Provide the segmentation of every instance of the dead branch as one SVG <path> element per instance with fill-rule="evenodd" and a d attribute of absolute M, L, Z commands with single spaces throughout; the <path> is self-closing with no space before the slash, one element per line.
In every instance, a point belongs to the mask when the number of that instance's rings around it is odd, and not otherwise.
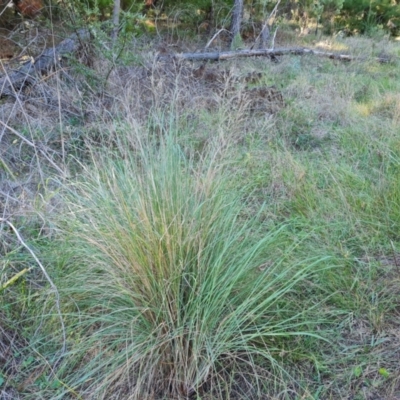
<path fill-rule="evenodd" d="M 199 61 L 218 61 L 227 60 L 235 58 L 252 57 L 262 56 L 267 57 L 274 58 L 278 56 L 286 55 L 290 54 L 295 55 L 303 55 L 310 54 L 322 57 L 343 61 L 350 61 L 363 60 L 359 57 L 356 57 L 349 55 L 326 52 L 305 48 L 278 48 L 276 49 L 256 49 L 232 51 L 213 52 L 193 53 L 181 53 L 170 55 L 158 55 L 157 59 L 166 61 L 172 59 L 178 60 Z M 381 63 L 386 63 L 390 62 L 390 58 L 381 57 L 377 57 L 373 59 Z"/>
<path fill-rule="evenodd" d="M 6 75 L 0 79 L 0 98 L 2 97 L 9 96 L 16 97 L 18 93 L 26 87 L 31 85 L 37 81 L 44 74 L 46 74 L 60 62 L 61 58 L 69 54 L 75 53 L 81 44 L 89 39 L 90 35 L 89 31 L 85 29 L 82 29 L 65 39 L 56 46 L 45 50 L 39 56 L 28 61 L 22 64 L 18 69 L 6 72 Z"/>

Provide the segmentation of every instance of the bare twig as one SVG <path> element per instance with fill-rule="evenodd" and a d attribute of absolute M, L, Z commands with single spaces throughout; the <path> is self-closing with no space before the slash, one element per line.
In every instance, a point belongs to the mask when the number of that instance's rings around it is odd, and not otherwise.
<path fill-rule="evenodd" d="M 1 120 L 0 121 L 0 122 L 5 128 L 10 130 L 11 132 L 17 136 L 23 141 L 32 147 L 35 147 L 35 144 L 30 141 L 25 137 L 17 131 L 13 129 L 13 128 L 9 126 Z"/>
<path fill-rule="evenodd" d="M 62 330 L 63 342 L 61 350 L 60 355 L 56 364 L 59 362 L 65 353 L 66 349 L 66 333 L 64 321 L 61 313 L 60 302 L 60 295 L 58 290 L 56 286 L 48 274 L 46 270 L 38 258 L 29 246 L 25 242 L 21 236 L 19 232 L 15 226 L 5 218 L 0 218 L 0 222 L 6 223 L 15 233 L 19 241 L 25 249 L 27 249 L 34 259 L 39 266 L 44 275 L 46 279 L 49 283 L 55 294 L 56 298 L 56 304 L 57 312 L 59 317 Z"/>
<path fill-rule="evenodd" d="M 272 40 L 271 39 L 271 44 L 270 48 L 273 50 L 275 46 L 275 40 L 277 32 L 279 27 L 277 26 L 274 33 Z"/>
<path fill-rule="evenodd" d="M 65 171 L 64 171 L 49 157 L 45 151 L 38 146 L 36 145 L 14 129 L 1 120 L 0 119 L 0 124 L 1 124 L 7 129 L 17 136 L 24 142 L 35 149 L 35 151 L 39 151 L 50 163 L 62 176 L 65 176 Z"/>
<path fill-rule="evenodd" d="M 280 4 L 281 0 L 278 0 L 278 1 L 274 7 L 274 8 L 271 12 L 267 19 L 268 22 L 271 18 L 275 18 L 276 14 L 278 10 L 278 8 Z"/>
<path fill-rule="evenodd" d="M 11 8 L 13 6 L 13 2 L 14 1 L 10 0 L 8 4 L 6 4 L 0 14 L 0 16 L 5 12 L 7 8 Z"/>
<path fill-rule="evenodd" d="M 274 8 L 269 15 L 264 21 L 261 32 L 260 33 L 255 40 L 255 44 L 259 39 L 260 41 L 260 47 L 258 48 L 265 48 L 265 43 L 267 38 L 268 40 L 269 36 L 269 33 L 271 25 L 270 22 L 271 19 L 275 18 L 278 8 L 280 4 L 281 0 L 278 0 Z M 270 47 L 272 50 L 274 47 L 274 42 L 277 30 L 276 28 L 275 33 L 272 41 L 272 45 Z"/>
<path fill-rule="evenodd" d="M 400 271 L 400 263 L 398 261 L 394 245 L 392 241 L 390 241 L 393 253 L 393 256 L 396 268 Z"/>
<path fill-rule="evenodd" d="M 205 48 L 206 50 L 216 38 L 221 33 L 225 31 L 226 32 L 230 32 L 223 28 L 219 30 L 218 30 L 209 41 L 206 45 Z"/>

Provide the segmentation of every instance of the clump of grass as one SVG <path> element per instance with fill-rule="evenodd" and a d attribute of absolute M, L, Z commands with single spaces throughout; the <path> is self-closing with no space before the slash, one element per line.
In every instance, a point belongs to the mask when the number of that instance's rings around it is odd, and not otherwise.
<path fill-rule="evenodd" d="M 240 194 L 229 191 L 228 178 L 213 156 L 186 155 L 169 137 L 155 145 L 148 143 L 125 155 L 124 159 L 109 154 L 94 161 L 98 168 L 87 170 L 79 183 L 68 190 L 65 200 L 70 212 L 62 225 L 67 254 L 72 255 L 65 261 L 62 283 L 71 300 L 64 308 L 70 333 L 69 353 L 59 374 L 65 388 L 86 398 L 185 398 L 211 390 L 209 383 L 214 377 L 230 368 L 236 375 L 242 366 L 246 372 L 262 367 L 271 370 L 276 379 L 284 371 L 278 360 L 284 342 L 286 350 L 292 336 L 319 338 L 313 331 L 318 318 L 308 319 L 307 314 L 291 296 L 293 287 L 316 271 L 323 260 L 284 262 L 290 252 L 283 226 L 268 229 L 256 218 L 243 217 L 245 206 Z M 57 395 L 62 396 L 64 391 L 58 387 Z"/>

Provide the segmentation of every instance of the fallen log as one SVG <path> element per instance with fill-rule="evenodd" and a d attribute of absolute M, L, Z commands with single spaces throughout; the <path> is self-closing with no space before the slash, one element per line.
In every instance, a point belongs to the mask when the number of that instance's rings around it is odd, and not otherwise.
<path fill-rule="evenodd" d="M 39 80 L 42 75 L 46 74 L 59 63 L 64 56 L 76 52 L 82 43 L 87 41 L 90 37 L 90 32 L 86 29 L 82 29 L 60 42 L 57 46 L 46 49 L 37 57 L 30 60 L 24 63 L 18 68 L 14 70 L 6 72 L 5 76 L 0 78 L 0 98 L 8 96 L 16 97 L 25 87 L 30 86 Z"/>
<path fill-rule="evenodd" d="M 361 60 L 361 58 L 349 55 L 326 52 L 305 48 L 278 48 L 276 49 L 251 49 L 232 51 L 213 52 L 193 53 L 180 53 L 164 55 L 164 54 L 157 55 L 157 59 L 161 61 L 166 61 L 172 59 L 178 60 L 199 61 L 218 61 L 227 60 L 235 58 L 252 57 L 263 56 L 273 58 L 287 54 L 300 55 L 310 54 L 322 57 L 344 61 L 348 61 Z M 390 62 L 390 57 L 378 57 L 373 59 L 381 63 L 386 63 Z"/>

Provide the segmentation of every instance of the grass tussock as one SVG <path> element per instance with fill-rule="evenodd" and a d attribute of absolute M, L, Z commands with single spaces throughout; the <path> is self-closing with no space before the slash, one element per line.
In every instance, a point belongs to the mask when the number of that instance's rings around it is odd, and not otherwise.
<path fill-rule="evenodd" d="M 68 253 L 73 254 L 72 262 L 62 267 L 68 272 L 63 284 L 72 301 L 71 306 L 80 315 L 70 328 L 80 339 L 74 340 L 73 351 L 66 359 L 82 359 L 81 363 L 64 376 L 70 386 L 85 398 L 138 398 L 160 397 L 186 398 L 204 392 L 208 382 L 230 365 L 233 373 L 240 373 L 235 366 L 241 358 L 247 358 L 248 369 L 257 370 L 256 359 L 262 359 L 280 377 L 285 371 L 279 360 L 283 342 L 292 336 L 320 336 L 311 329 L 318 321 L 310 321 L 289 295 L 297 285 L 324 265 L 321 259 L 288 262 L 290 245 L 277 257 L 276 246 L 284 244 L 284 226 L 265 230 L 256 215 L 249 219 L 243 217 L 243 198 L 230 192 L 226 177 L 213 157 L 205 154 L 195 164 L 193 155 L 185 156 L 179 147 L 168 138 L 156 148 L 144 146 L 125 160 L 108 155 L 85 172 L 81 179 L 67 194 L 68 217 L 63 223 Z"/>

